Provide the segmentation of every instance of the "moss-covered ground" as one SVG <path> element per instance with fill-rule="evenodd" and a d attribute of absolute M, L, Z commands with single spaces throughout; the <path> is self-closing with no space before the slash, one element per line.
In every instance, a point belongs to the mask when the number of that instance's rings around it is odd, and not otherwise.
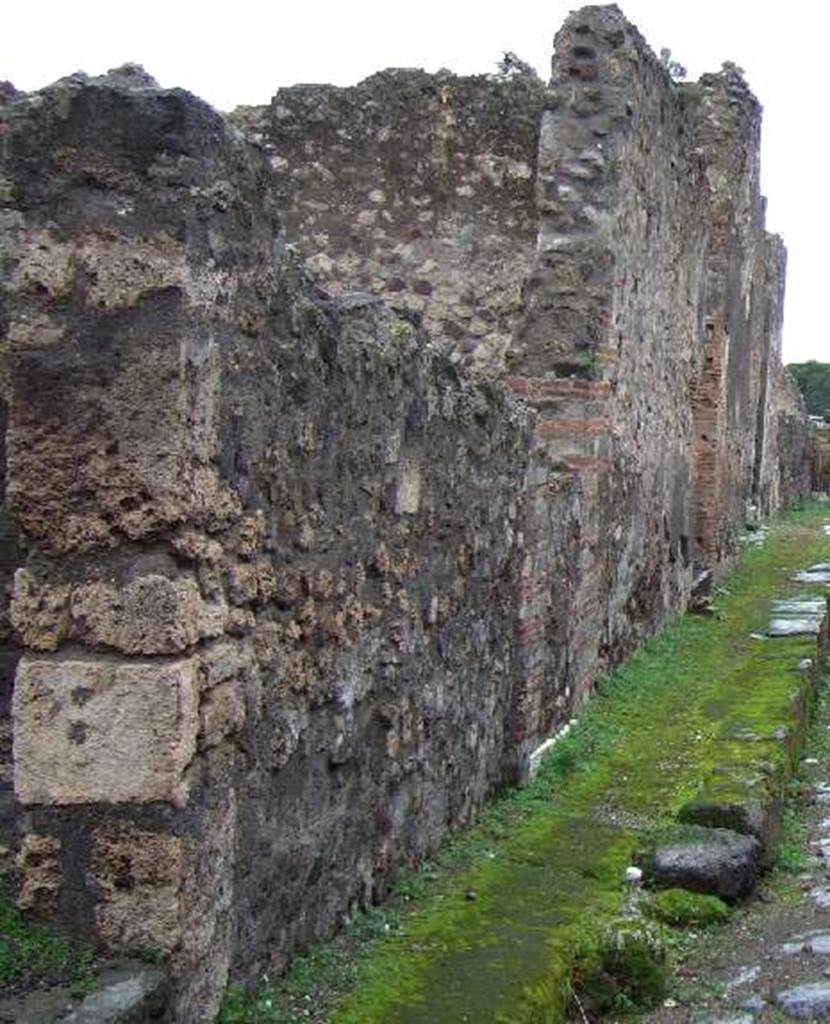
<path fill-rule="evenodd" d="M 14 905 L 11 887 L 7 879 L 0 877 L 0 993 L 7 994 L 36 987 L 43 988 L 61 984 L 71 987 L 73 993 L 80 996 L 93 988 L 96 952 L 90 944 L 80 939 L 62 934 L 54 929 L 27 921 Z"/>
<path fill-rule="evenodd" d="M 576 726 L 554 749 L 534 783 L 489 806 L 474 829 L 449 841 L 436 861 L 400 883 L 398 903 L 388 915 L 375 914 L 352 927 L 370 931 L 351 946 L 312 951 L 277 985 L 266 985 L 253 997 L 230 994 L 219 1020 L 249 1024 L 323 1020 L 336 1024 L 543 1024 L 562 1020 L 571 997 L 571 976 L 598 954 L 601 936 L 626 900 L 625 870 L 649 835 L 671 825 L 685 807 L 753 800 L 769 803 L 780 795 L 798 752 L 811 693 L 799 663 L 815 651 L 812 637 L 762 639 L 772 600 L 812 590 L 789 581 L 793 571 L 830 558 L 830 539 L 821 529 L 830 516 L 826 505 L 809 505 L 782 518 L 763 544 L 745 551 L 739 567 L 716 595 L 715 616 L 687 615 L 649 643 L 603 683 Z M 620 1010 L 630 996 L 622 988 Z"/>

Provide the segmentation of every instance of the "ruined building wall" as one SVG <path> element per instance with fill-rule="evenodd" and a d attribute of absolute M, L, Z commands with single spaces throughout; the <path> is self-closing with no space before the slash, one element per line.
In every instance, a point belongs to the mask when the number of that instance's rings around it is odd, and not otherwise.
<path fill-rule="evenodd" d="M 540 430 L 554 459 L 578 479 L 583 501 L 578 562 L 569 614 L 570 676 L 578 704 L 588 697 L 598 676 L 686 603 L 692 578 L 689 494 L 694 474 L 689 383 L 699 368 L 698 318 L 705 225 L 698 215 L 703 186 L 699 166 L 686 144 L 688 113 L 661 66 L 617 9 L 588 9 L 570 17 L 556 39 L 550 95 L 541 130 L 538 193 L 540 228 L 536 263 L 526 286 L 526 308 L 508 358 L 509 386 L 554 394 L 567 381 L 573 392 L 540 404 Z"/>
<path fill-rule="evenodd" d="M 501 366 L 521 304 L 521 287 L 531 265 L 537 230 L 534 191 L 538 130 L 545 92 L 543 82 L 529 74 L 459 77 L 445 71 L 433 76 L 417 70 L 387 70 L 349 89 L 317 84 L 280 89 L 267 108 L 242 108 L 233 115 L 250 141 L 264 149 L 271 168 L 275 200 L 284 217 L 286 236 L 299 246 L 312 276 L 331 292 L 363 290 L 422 320 L 430 338 L 451 348 L 461 360 L 492 373 Z"/>
<path fill-rule="evenodd" d="M 813 434 L 811 448 L 811 486 L 814 491 L 830 493 L 830 424 L 826 421 L 817 422 L 813 421 Z"/>
<path fill-rule="evenodd" d="M 774 447 L 769 447 L 767 457 L 777 480 L 781 505 L 785 506 L 814 491 L 827 490 L 826 479 L 822 487 L 811 468 L 815 466 L 815 456 L 821 433 L 807 416 L 804 399 L 796 383 L 784 367 L 779 365 L 777 369 L 777 380 L 773 389 L 774 401 L 768 421 L 768 432 L 774 439 Z"/>
<path fill-rule="evenodd" d="M 760 154 L 761 108 L 737 69 L 727 66 L 720 75 L 705 75 L 698 84 L 685 87 L 691 103 L 696 106 L 695 141 L 705 163 L 709 236 L 706 254 L 706 284 L 704 304 L 704 371 L 697 383 L 696 408 L 699 473 L 697 538 L 700 564 L 728 564 L 737 552 L 740 525 L 745 515 L 765 515 L 803 493 L 802 440 L 782 440 L 788 451 L 785 470 L 779 459 L 779 423 L 786 434 L 787 424 L 779 419 L 779 407 L 791 405 L 781 362 L 781 340 L 787 253 L 779 237 L 767 234 L 764 227 L 765 201 L 760 192 Z M 803 409 L 794 408 L 794 431 L 803 438 Z"/>
<path fill-rule="evenodd" d="M 531 412 L 495 385 L 465 380 L 407 324 L 365 295 L 332 300 L 314 288 L 285 251 L 265 188 L 265 167 L 234 139 L 219 116 L 185 93 L 158 91 L 117 77 L 99 82 L 68 81 L 8 108 L 4 173 L 10 191 L 5 279 L 9 502 L 27 540 L 27 559 L 15 576 L 12 620 L 26 650 L 15 684 L 15 786 L 21 809 L 22 906 L 94 929 L 107 940 L 164 950 L 181 980 L 177 1020 L 197 1020 L 217 1003 L 231 965 L 244 974 L 332 932 L 355 908 L 382 894 L 392 866 L 427 855 L 449 827 L 468 821 L 485 796 L 514 770 L 517 594 L 523 537 L 519 519 L 524 482 L 532 469 Z"/>
<path fill-rule="evenodd" d="M 675 87 L 633 27 L 612 7 L 577 11 L 558 34 L 551 83 L 388 71 L 351 90 L 299 86 L 235 117 L 251 141 L 200 101 L 128 69 L 94 81 L 78 76 L 2 107 L 2 307 L 7 505 L 14 528 L 2 550 L 14 641 L 25 651 L 14 676 L 14 742 L 21 905 L 128 945 L 162 948 L 175 975 L 178 1020 L 209 1020 L 229 976 L 244 978 L 337 929 L 356 908 L 382 896 L 395 866 L 422 858 L 499 785 L 525 777 L 530 752 L 588 699 L 601 673 L 685 606 L 696 570 L 728 562 L 749 499 L 769 508 L 805 487 L 797 409 L 779 367 L 783 248 L 762 232 L 754 99 L 730 77 L 694 89 Z M 736 180 L 719 189 L 729 145 L 720 102 L 735 114 Z"/>

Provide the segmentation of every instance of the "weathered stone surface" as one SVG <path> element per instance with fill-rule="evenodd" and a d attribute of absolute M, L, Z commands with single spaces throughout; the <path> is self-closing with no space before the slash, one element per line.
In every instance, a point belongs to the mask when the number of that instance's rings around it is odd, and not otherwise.
<path fill-rule="evenodd" d="M 815 905 L 821 909 L 830 909 L 830 888 L 822 887 L 818 887 L 810 891 L 810 898 Z"/>
<path fill-rule="evenodd" d="M 188 789 L 182 773 L 194 755 L 198 722 L 194 664 L 190 661 L 123 664 L 87 661 L 52 661 L 24 658 L 19 665 L 14 700 L 15 787 L 18 799 L 25 804 L 59 804 L 168 801 L 178 805 L 186 799 Z"/>
<path fill-rule="evenodd" d="M 815 617 L 805 618 L 787 617 L 789 618 L 773 618 L 767 629 L 767 635 L 771 637 L 779 637 L 803 635 L 818 635 L 820 628 L 820 619 Z"/>
<path fill-rule="evenodd" d="M 148 1024 L 152 1021 L 161 1021 L 165 1014 L 168 991 L 168 979 L 163 969 L 145 966 L 108 972 L 102 976 L 100 990 L 90 993 L 79 1006 L 63 1019 L 63 1024 Z"/>
<path fill-rule="evenodd" d="M 830 421 L 824 419 L 818 422 L 814 417 L 812 421 L 811 454 L 811 487 L 814 492 L 830 494 Z M 830 526 L 825 526 L 825 531 L 830 537 Z"/>
<path fill-rule="evenodd" d="M 25 644 L 37 650 L 52 651 L 66 640 L 78 640 L 93 648 L 112 649 L 128 654 L 165 654 L 180 653 L 203 639 L 221 635 L 224 631 L 227 608 L 222 605 L 210 605 L 205 602 L 195 581 L 187 578 L 173 579 L 157 574 L 141 576 L 122 587 L 103 582 L 59 585 L 39 584 L 27 569 L 19 569 L 15 576 L 15 588 L 12 603 L 12 621 Z"/>
<path fill-rule="evenodd" d="M 775 1001 L 784 1013 L 793 1019 L 804 1020 L 818 1019 L 830 1014 L 830 984 L 824 983 L 811 983 L 797 986 L 777 993 Z"/>
<path fill-rule="evenodd" d="M 184 841 L 176 836 L 150 832 L 126 824 L 112 823 L 97 827 L 93 832 L 91 875 L 100 895 L 96 910 L 96 926 L 107 941 L 128 948 L 155 949 L 169 954 L 181 941 L 183 910 L 179 894 L 185 878 L 185 858 Z"/>
<path fill-rule="evenodd" d="M 809 932 L 781 945 L 780 954 L 790 956 L 805 952 L 820 956 L 830 955 L 830 932 Z"/>
<path fill-rule="evenodd" d="M 801 616 L 815 616 L 821 619 L 827 611 L 827 601 L 822 599 L 794 599 L 775 602 L 772 607 L 772 615 L 800 617 Z"/>
<path fill-rule="evenodd" d="M 714 894 L 730 902 L 747 896 L 754 887 L 761 865 L 761 843 L 753 836 L 747 836 L 721 829 L 712 829 L 708 836 L 670 844 L 656 849 L 650 865 L 654 884 L 662 888 L 681 887 L 693 891 Z"/>
<path fill-rule="evenodd" d="M 26 646 L 42 651 L 51 651 L 56 649 L 67 635 L 69 630 L 69 586 L 65 584 L 55 584 L 48 586 L 39 586 L 33 576 L 24 569 L 18 569 L 14 578 L 14 587 L 11 605 L 11 621 Z"/>
<path fill-rule="evenodd" d="M 48 918 L 56 912 L 61 879 L 59 857 L 61 842 L 55 836 L 33 833 L 24 836 L 17 856 L 17 868 L 21 881 L 16 903 L 22 911 L 30 911 L 41 918 Z"/>
<path fill-rule="evenodd" d="M 732 1014 L 708 1016 L 701 1018 L 698 1024 L 753 1024 L 753 1017 L 749 1014 Z"/>
<path fill-rule="evenodd" d="M 535 186 L 539 122 L 545 102 L 545 84 L 532 74 L 457 76 L 445 70 L 434 76 L 418 70 L 389 69 L 348 88 L 312 84 L 280 89 L 267 108 L 242 108 L 231 117 L 268 156 L 273 190 L 289 236 L 300 246 L 312 277 L 333 293 L 361 290 L 384 298 L 391 306 L 417 316 L 430 338 L 454 351 L 454 357 L 491 372 L 501 367 L 521 305 L 521 288 L 532 264 L 537 229 Z"/>
<path fill-rule="evenodd" d="M 814 584 L 830 584 L 830 570 L 823 567 L 813 567 L 793 575 L 793 581 Z"/>
<path fill-rule="evenodd" d="M 170 1021 L 167 1009 L 169 994 L 169 980 L 163 970 L 137 961 L 125 961 L 119 965 L 103 969 L 96 977 L 97 990 L 79 1001 L 71 986 L 32 991 L 0 999 L 0 1020 L 7 1024 L 62 1024 L 165 1024 Z"/>

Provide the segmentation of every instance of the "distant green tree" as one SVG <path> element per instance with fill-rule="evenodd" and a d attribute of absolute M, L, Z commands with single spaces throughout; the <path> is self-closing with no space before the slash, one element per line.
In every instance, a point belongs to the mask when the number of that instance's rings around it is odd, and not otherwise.
<path fill-rule="evenodd" d="M 804 398 L 809 413 L 815 415 L 823 415 L 830 411 L 830 363 L 821 363 L 813 359 L 804 363 L 796 364 L 789 364 L 787 368 L 795 380 Z"/>

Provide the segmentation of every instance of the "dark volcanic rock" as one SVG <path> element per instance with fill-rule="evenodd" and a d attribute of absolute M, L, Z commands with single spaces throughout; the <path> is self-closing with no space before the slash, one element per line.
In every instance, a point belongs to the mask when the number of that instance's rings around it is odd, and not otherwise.
<path fill-rule="evenodd" d="M 102 988 L 86 997 L 81 1005 L 64 1019 L 64 1024 L 143 1024 L 163 1019 L 167 993 L 167 980 L 164 970 L 152 967 L 143 967 L 137 970 L 123 971 L 108 978 Z"/>
<path fill-rule="evenodd" d="M 702 835 L 690 840 L 674 842 L 660 847 L 654 853 L 651 868 L 653 883 L 662 888 L 679 887 L 693 891 L 714 894 L 726 900 L 733 901 L 748 895 L 754 887 L 760 867 L 761 845 L 755 837 L 743 835 L 722 829 L 712 829 L 707 836 Z"/>

